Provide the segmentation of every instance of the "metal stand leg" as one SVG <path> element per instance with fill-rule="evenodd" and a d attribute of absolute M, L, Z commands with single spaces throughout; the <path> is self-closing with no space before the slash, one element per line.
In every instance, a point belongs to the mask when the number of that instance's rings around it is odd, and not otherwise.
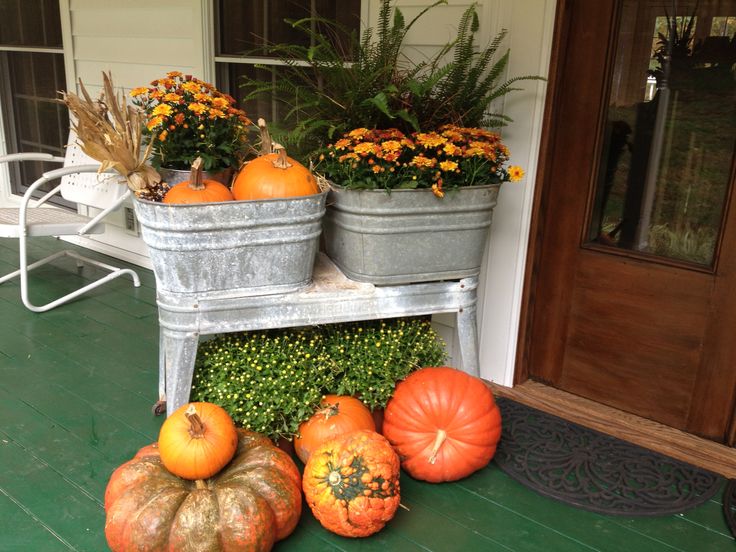
<path fill-rule="evenodd" d="M 474 305 L 459 310 L 457 314 L 457 324 L 458 338 L 464 371 L 474 376 L 480 377 L 476 313 L 477 311 L 476 306 Z"/>
<path fill-rule="evenodd" d="M 198 333 L 177 332 L 161 329 L 161 346 L 164 352 L 166 407 L 167 416 L 171 414 L 181 406 L 188 403 L 193 376 L 195 360 L 198 343 Z"/>

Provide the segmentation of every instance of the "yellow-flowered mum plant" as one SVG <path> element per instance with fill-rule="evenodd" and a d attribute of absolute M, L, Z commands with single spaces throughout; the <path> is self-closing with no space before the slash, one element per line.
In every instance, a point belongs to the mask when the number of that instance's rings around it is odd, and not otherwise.
<path fill-rule="evenodd" d="M 142 109 L 147 115 L 145 133 L 152 145 L 152 163 L 156 168 L 189 169 L 193 161 L 199 156 L 204 160 L 204 171 L 218 171 L 239 166 L 248 150 L 247 130 L 251 123 L 244 111 L 237 108 L 235 99 L 218 91 L 213 85 L 177 71 L 171 71 L 163 78 L 152 81 L 149 87 L 134 88 L 130 93 L 133 103 Z"/>
<path fill-rule="evenodd" d="M 383 130 L 358 128 L 347 133 L 326 148 L 320 155 L 318 169 L 332 182 L 349 189 L 392 189 L 431 188 L 436 196 L 443 197 L 446 190 L 468 186 L 475 186 L 518 181 L 523 177 L 524 171 L 518 166 L 508 165 L 509 152 L 497 133 L 479 128 L 467 128 L 451 125 L 446 125 L 433 132 L 416 132 L 408 136 L 396 129 Z"/>

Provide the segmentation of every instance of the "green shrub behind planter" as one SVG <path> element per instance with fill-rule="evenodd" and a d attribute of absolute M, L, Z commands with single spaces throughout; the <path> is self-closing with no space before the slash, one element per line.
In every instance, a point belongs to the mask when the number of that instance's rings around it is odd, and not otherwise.
<path fill-rule="evenodd" d="M 360 396 L 370 408 L 384 407 L 393 392 L 395 383 L 422 366 L 443 364 L 446 359 L 444 346 L 428 321 L 421 319 L 394 319 L 308 328 L 226 334 L 201 344 L 198 353 L 191 400 L 212 402 L 226 409 L 238 425 L 263 433 L 274 439 L 281 437 L 289 439 L 295 434 L 300 423 L 310 417 L 317 408 L 323 395 L 330 393 Z"/>

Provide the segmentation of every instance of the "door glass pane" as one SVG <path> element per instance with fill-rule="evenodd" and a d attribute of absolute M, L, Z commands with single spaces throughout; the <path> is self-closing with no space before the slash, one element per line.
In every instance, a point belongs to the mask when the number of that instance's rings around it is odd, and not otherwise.
<path fill-rule="evenodd" d="M 672 259 L 710 265 L 713 261 L 731 177 L 736 139 L 736 0 L 674 3 L 664 2 L 623 0 L 600 162 L 597 178 L 596 194 L 588 234 L 590 240 L 608 246 L 642 252 Z"/>

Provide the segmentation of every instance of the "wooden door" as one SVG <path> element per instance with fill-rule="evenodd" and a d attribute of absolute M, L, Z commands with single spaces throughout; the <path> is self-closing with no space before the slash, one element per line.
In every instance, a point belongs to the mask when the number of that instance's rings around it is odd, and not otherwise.
<path fill-rule="evenodd" d="M 531 248 L 525 329 L 518 382 L 530 377 L 584 397 L 718 441 L 734 442 L 733 420 L 736 397 L 736 210 L 734 204 L 734 145 L 736 141 L 736 37 L 736 1 L 707 0 L 689 3 L 646 0 L 571 0 L 559 2 L 557 24 Z"/>

